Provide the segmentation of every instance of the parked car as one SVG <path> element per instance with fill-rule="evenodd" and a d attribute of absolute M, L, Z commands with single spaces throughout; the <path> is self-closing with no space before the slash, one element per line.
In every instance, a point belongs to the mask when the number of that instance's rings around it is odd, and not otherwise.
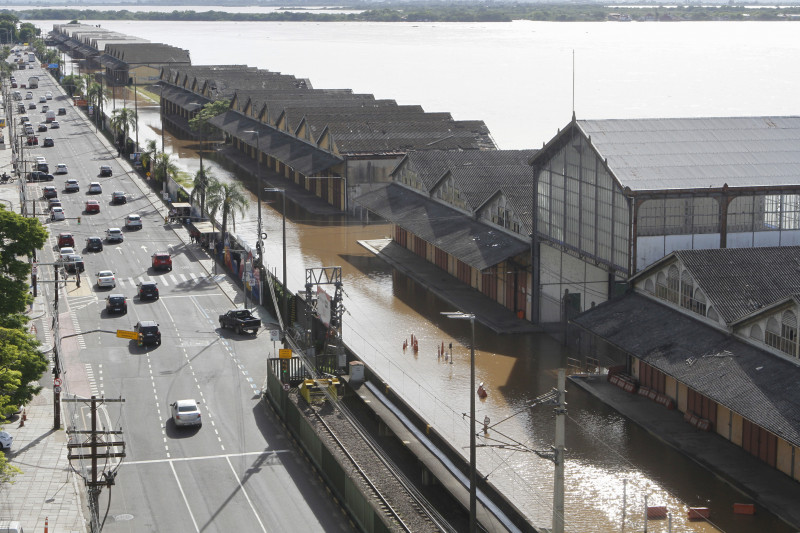
<path fill-rule="evenodd" d="M 85 211 L 87 214 L 92 213 L 99 213 L 100 211 L 100 203 L 96 200 L 87 200 L 85 204 Z"/>
<path fill-rule="evenodd" d="M 124 314 L 127 312 L 127 300 L 125 296 L 121 294 L 109 294 L 106 299 L 106 309 L 108 313 L 117 312 Z"/>
<path fill-rule="evenodd" d="M 27 177 L 27 182 L 36 182 L 51 181 L 55 178 L 51 175 L 41 171 L 30 171 Z"/>
<path fill-rule="evenodd" d="M 65 220 L 65 214 L 62 208 L 60 207 L 54 207 L 51 211 L 51 219 L 52 221 L 56 221 Z"/>
<path fill-rule="evenodd" d="M 261 326 L 261 320 L 253 316 L 251 311 L 247 309 L 237 309 L 228 311 L 224 314 L 219 316 L 220 327 L 223 328 L 235 329 L 237 333 L 242 334 L 243 332 L 248 331 L 255 335 Z"/>
<path fill-rule="evenodd" d="M 124 236 L 120 228 L 108 228 L 106 232 L 106 241 L 110 243 L 113 242 L 123 242 Z"/>
<path fill-rule="evenodd" d="M 142 281 L 137 284 L 137 294 L 140 300 L 148 300 L 146 299 L 159 300 L 159 291 L 156 282 L 152 281 Z"/>
<path fill-rule="evenodd" d="M 57 246 L 60 250 L 65 247 L 70 247 L 74 248 L 75 244 L 74 238 L 72 234 L 68 232 L 59 233 L 57 240 Z"/>
<path fill-rule="evenodd" d="M 116 205 L 117 204 L 123 204 L 127 203 L 127 197 L 125 192 L 117 191 L 112 192 L 111 199 L 111 203 Z"/>
<path fill-rule="evenodd" d="M 75 192 L 79 191 L 79 184 L 77 180 L 75 179 L 69 179 L 65 181 L 64 190 L 66 192 Z"/>
<path fill-rule="evenodd" d="M 116 287 L 116 280 L 115 276 L 113 272 L 109 270 L 103 270 L 96 273 L 96 283 L 98 287 L 107 287 L 112 288 Z"/>
<path fill-rule="evenodd" d="M 101 194 L 102 192 L 102 188 L 99 182 L 91 182 L 87 191 L 87 194 Z"/>
<path fill-rule="evenodd" d="M 202 420 L 197 401 L 193 399 L 186 399 L 182 400 L 179 400 L 171 404 L 172 415 L 173 421 L 176 426 L 202 426 Z"/>
<path fill-rule="evenodd" d="M 112 168 L 108 165 L 104 165 L 100 166 L 100 176 L 103 177 L 109 177 L 113 175 Z"/>
<path fill-rule="evenodd" d="M 8 432 L 4 431 L 0 431 L 0 447 L 4 450 L 10 450 L 13 442 L 13 438 Z M 18 531 L 22 531 L 21 529 Z"/>
<path fill-rule="evenodd" d="M 66 164 L 57 164 L 55 172 L 55 174 L 67 174 L 68 172 L 68 168 Z"/>
<path fill-rule="evenodd" d="M 158 324 L 153 321 L 138 321 L 133 330 L 138 334 L 138 341 L 140 345 L 147 345 L 152 344 L 161 345 L 161 334 L 158 328 Z"/>
<path fill-rule="evenodd" d="M 43 147 L 52 147 L 54 146 L 54 142 L 53 138 L 49 137 L 44 138 Z"/>
<path fill-rule="evenodd" d="M 172 271 L 172 262 L 170 254 L 167 252 L 157 252 L 152 255 L 152 268 L 155 270 L 162 270 Z"/>
<path fill-rule="evenodd" d="M 137 214 L 130 214 L 125 217 L 125 227 L 127 230 L 142 229 L 142 224 L 140 216 Z"/>
<path fill-rule="evenodd" d="M 57 190 L 55 186 L 44 186 L 43 189 L 43 194 L 44 198 L 50 198 L 57 197 Z"/>
<path fill-rule="evenodd" d="M 103 251 L 103 242 L 101 238 L 96 236 L 91 236 L 86 239 L 86 251 L 92 252 L 99 251 Z"/>
<path fill-rule="evenodd" d="M 85 266 L 82 257 L 78 254 L 71 254 L 63 261 L 65 270 L 69 273 L 81 273 L 85 271 Z"/>

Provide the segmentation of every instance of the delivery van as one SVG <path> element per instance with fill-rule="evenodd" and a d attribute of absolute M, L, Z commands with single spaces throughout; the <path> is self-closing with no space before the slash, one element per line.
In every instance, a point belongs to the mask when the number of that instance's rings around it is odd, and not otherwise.
<path fill-rule="evenodd" d="M 23 533 L 23 529 L 19 521 L 10 521 L 0 520 L 0 533 Z"/>
<path fill-rule="evenodd" d="M 48 110 L 45 115 L 46 121 L 47 122 L 49 123 L 54 121 L 56 117 L 56 113 L 52 110 Z"/>

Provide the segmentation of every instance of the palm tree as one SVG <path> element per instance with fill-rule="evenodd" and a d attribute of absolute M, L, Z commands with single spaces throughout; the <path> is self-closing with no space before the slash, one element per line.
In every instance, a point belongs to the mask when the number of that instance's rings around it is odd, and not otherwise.
<path fill-rule="evenodd" d="M 227 220 L 230 215 L 235 232 L 235 214 L 238 210 L 241 216 L 244 216 L 246 210 L 249 205 L 249 201 L 240 182 L 223 183 L 215 180 L 214 182 L 210 183 L 207 192 L 207 202 L 210 214 L 214 217 L 219 210 L 222 209 L 222 242 L 225 242 L 227 230 Z"/>
<path fill-rule="evenodd" d="M 180 170 L 176 164 L 171 159 L 171 154 L 169 153 L 161 152 L 156 155 L 152 163 L 153 171 L 151 172 L 151 176 L 158 181 L 165 181 L 169 178 L 174 180 L 178 177 Z"/>
<path fill-rule="evenodd" d="M 124 147 L 127 143 L 128 136 L 131 127 L 136 127 L 138 123 L 136 112 L 125 107 L 113 110 L 110 124 L 113 130 L 118 134 L 122 134 L 122 141 L 118 144 Z M 121 147 L 121 151 L 125 150 Z"/>
<path fill-rule="evenodd" d="M 155 161 L 158 154 L 158 150 L 157 145 L 155 140 L 148 140 L 145 145 L 145 147 L 141 155 L 141 160 L 142 166 L 152 173 L 152 163 Z"/>
<path fill-rule="evenodd" d="M 92 82 L 88 87 L 86 91 L 86 97 L 88 104 L 93 106 L 95 115 L 95 122 L 97 126 L 99 116 L 102 117 L 103 91 L 102 85 L 96 82 Z"/>
<path fill-rule="evenodd" d="M 214 185 L 217 181 L 210 169 L 201 169 L 196 172 L 193 182 L 193 188 L 190 194 L 190 200 L 193 204 L 199 195 L 200 202 L 200 212 L 202 216 L 205 211 L 207 190 L 214 187 Z"/>

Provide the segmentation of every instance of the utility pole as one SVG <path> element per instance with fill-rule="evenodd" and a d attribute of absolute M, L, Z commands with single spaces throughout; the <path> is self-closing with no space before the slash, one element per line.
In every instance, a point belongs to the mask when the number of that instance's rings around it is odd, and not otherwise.
<path fill-rule="evenodd" d="M 69 398 L 62 400 L 66 402 L 79 403 L 88 403 L 90 407 L 91 430 L 68 429 L 67 434 L 71 436 L 68 445 L 68 460 L 77 460 L 91 459 L 91 469 L 88 480 L 85 474 L 84 480 L 89 492 L 89 505 L 91 513 L 91 533 L 99 533 L 100 529 L 99 510 L 98 505 L 99 495 L 103 486 L 109 487 L 113 485 L 117 467 L 98 473 L 98 459 L 103 459 L 107 465 L 109 458 L 125 458 L 125 441 L 104 440 L 104 436 L 121 435 L 123 430 L 110 430 L 98 431 L 97 427 L 98 409 L 98 404 L 117 402 L 125 402 L 123 398 L 115 399 L 98 398 L 93 395 L 90 399 L 80 398 Z M 79 440 L 81 435 L 87 435 L 88 439 L 83 442 L 73 442 Z M 122 451 L 111 451 L 116 447 L 121 447 Z M 90 451 L 85 453 L 86 448 Z"/>
<path fill-rule="evenodd" d="M 558 403 L 555 409 L 556 415 L 556 424 L 554 456 L 555 469 L 554 474 L 554 494 L 552 528 L 553 533 L 564 533 L 564 476 L 565 470 L 564 466 L 565 458 L 565 417 L 566 413 L 565 390 L 565 369 L 561 367 L 558 371 L 558 383 L 557 385 Z"/>

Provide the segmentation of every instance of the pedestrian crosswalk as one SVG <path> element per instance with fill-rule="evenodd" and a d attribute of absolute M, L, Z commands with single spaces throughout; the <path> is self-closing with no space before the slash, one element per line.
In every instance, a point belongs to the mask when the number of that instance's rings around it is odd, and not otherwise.
<path fill-rule="evenodd" d="M 151 276 L 127 277 L 116 277 L 117 287 L 134 287 L 139 283 L 143 281 L 155 281 L 159 287 L 179 287 L 194 286 L 206 284 L 216 284 L 222 281 L 227 277 L 226 274 L 220 274 L 204 276 L 200 276 L 193 273 L 171 273 Z"/>

